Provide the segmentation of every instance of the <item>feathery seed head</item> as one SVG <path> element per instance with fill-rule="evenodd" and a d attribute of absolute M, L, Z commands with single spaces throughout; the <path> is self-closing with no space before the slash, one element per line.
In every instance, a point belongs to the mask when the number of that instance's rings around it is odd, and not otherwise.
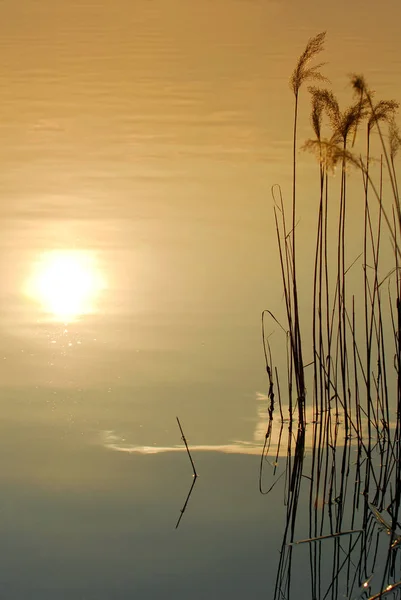
<path fill-rule="evenodd" d="M 351 74 L 351 84 L 355 91 L 359 93 L 360 94 L 369 93 L 368 90 L 365 79 L 362 75 L 353 74 L 352 76 Z"/>
<path fill-rule="evenodd" d="M 375 106 L 372 106 L 372 111 L 368 122 L 368 126 L 369 132 L 373 126 L 380 121 L 390 123 L 394 117 L 395 113 L 399 107 L 399 103 L 393 100 L 385 101 L 387 100 L 383 100 L 378 102 Z"/>
<path fill-rule="evenodd" d="M 301 85 L 307 80 L 314 79 L 312 80 L 328 81 L 318 70 L 325 64 L 321 63 L 313 67 L 308 67 L 311 60 L 319 53 L 323 50 L 326 32 L 322 32 L 309 40 L 304 50 L 299 59 L 296 67 L 290 79 L 290 85 L 295 95 L 297 96 Z"/>

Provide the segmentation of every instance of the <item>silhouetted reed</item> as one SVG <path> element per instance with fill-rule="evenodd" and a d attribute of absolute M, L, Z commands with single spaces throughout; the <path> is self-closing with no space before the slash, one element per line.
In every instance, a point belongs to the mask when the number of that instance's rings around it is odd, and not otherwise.
<path fill-rule="evenodd" d="M 274 599 L 291 599 L 295 563 L 303 547 L 308 549 L 310 591 L 302 596 L 316 600 L 346 598 L 380 598 L 401 588 L 401 564 L 397 553 L 401 543 L 400 509 L 401 499 L 401 286 L 399 274 L 401 222 L 401 211 L 395 159 L 401 140 L 395 120 L 398 103 L 392 100 L 376 101 L 362 76 L 352 76 L 351 81 L 355 96 L 349 107 L 342 111 L 333 92 L 326 88 L 309 87 L 313 137 L 302 145 L 317 156 L 319 188 L 316 235 L 313 263 L 313 288 L 305 294 L 312 296 L 312 316 L 300 311 L 300 291 L 297 274 L 299 195 L 297 189 L 297 130 L 300 88 L 309 80 L 327 81 L 320 71 L 323 63 L 310 67 L 310 63 L 323 49 L 325 32 L 310 39 L 289 81 L 295 98 L 292 155 L 292 184 L 291 217 L 287 222 L 285 203 L 280 186 L 273 186 L 274 212 L 286 312 L 285 326 L 267 310 L 262 314 L 262 334 L 268 384 L 268 423 L 260 468 L 259 486 L 262 493 L 269 493 L 279 480 L 284 481 L 285 522 L 274 593 Z M 275 365 L 267 327 L 268 317 L 280 324 L 286 349 L 286 372 L 283 376 Z M 350 206 L 359 201 L 361 210 L 360 228 L 355 224 L 350 232 L 348 219 Z M 278 417 L 280 425 L 272 466 L 269 461 L 272 446 L 273 424 Z M 308 538 L 298 516 L 304 501 L 308 503 Z M 350 192 L 350 180 L 356 176 L 362 183 L 360 196 Z M 350 256 L 349 240 L 361 239 L 360 253 Z M 288 436 L 286 445 L 283 436 L 286 406 L 288 410 Z M 332 173 L 339 172 L 339 186 L 334 186 Z M 312 356 L 310 363 L 305 367 L 304 356 Z M 388 128 L 387 136 L 382 132 L 383 125 Z M 280 403 L 277 417 L 276 398 Z M 301 330 L 311 333 L 301 337 Z"/>

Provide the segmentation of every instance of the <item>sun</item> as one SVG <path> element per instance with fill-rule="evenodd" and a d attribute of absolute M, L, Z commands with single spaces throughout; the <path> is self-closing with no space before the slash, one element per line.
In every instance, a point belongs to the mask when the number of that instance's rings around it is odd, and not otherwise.
<path fill-rule="evenodd" d="M 103 279 L 97 266 L 94 253 L 88 251 L 70 250 L 62 251 L 49 251 L 40 256 L 35 263 L 32 274 L 28 282 L 27 289 L 28 295 L 40 303 L 45 313 L 65 322 L 69 322 L 76 319 L 81 315 L 94 312 L 97 298 L 104 287 Z"/>

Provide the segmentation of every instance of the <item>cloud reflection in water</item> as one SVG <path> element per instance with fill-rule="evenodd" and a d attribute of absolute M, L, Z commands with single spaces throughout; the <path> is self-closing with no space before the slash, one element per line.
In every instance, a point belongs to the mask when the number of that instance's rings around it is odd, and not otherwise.
<path fill-rule="evenodd" d="M 236 440 L 221 444 L 189 444 L 191 451 L 217 452 L 227 454 L 260 455 L 263 451 L 266 434 L 268 428 L 267 395 L 257 392 L 256 397 L 258 402 L 256 423 L 252 440 Z M 124 437 L 113 430 L 106 430 L 101 432 L 102 445 L 108 449 L 119 452 L 145 454 L 157 454 L 173 452 L 187 452 L 184 445 L 159 446 L 155 445 L 140 445 L 128 442 Z M 291 424 L 289 417 L 288 407 L 282 407 L 284 419 L 282 422 L 278 408 L 274 415 L 270 435 L 267 441 L 270 455 L 286 456 L 288 444 L 282 441 L 289 436 L 296 438 L 297 428 L 296 418 Z M 306 412 L 307 424 L 305 435 L 305 453 L 313 448 L 314 424 L 313 410 L 311 406 Z M 335 428 L 339 445 L 345 438 L 345 431 L 340 414 L 337 422 L 334 418 L 331 425 L 333 435 Z M 355 436 L 354 441 L 358 441 Z"/>

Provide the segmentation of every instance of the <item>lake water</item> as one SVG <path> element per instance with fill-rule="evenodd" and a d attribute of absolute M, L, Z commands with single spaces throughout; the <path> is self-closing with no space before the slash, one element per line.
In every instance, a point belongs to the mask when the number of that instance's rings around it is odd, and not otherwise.
<path fill-rule="evenodd" d="M 0 68 L 1 72 L 0 216 L 2 228 L 0 255 L 1 399 L 1 595 L 12 600 L 166 598 L 233 599 L 258 596 L 272 598 L 284 518 L 283 493 L 278 484 L 268 497 L 258 492 L 259 459 L 267 425 L 267 390 L 259 314 L 265 307 L 282 316 L 284 311 L 270 189 L 277 181 L 290 191 L 292 98 L 287 81 L 309 37 L 327 28 L 326 71 L 341 100 L 350 97 L 347 74 L 361 71 L 381 96 L 401 99 L 401 56 L 398 32 L 400 9 L 397 1 L 326 4 L 310 0 L 297 5 L 279 0 L 214 0 L 195 3 L 184 0 L 70 0 L 6 0 L 2 3 Z M 300 199 L 300 271 L 310 252 L 310 226 L 316 222 L 316 201 L 305 192 Z M 200 475 L 178 529 L 176 523 L 193 479 L 175 416 L 181 421 Z M 312 160 L 301 154 L 302 185 L 306 188 L 316 170 Z M 300 138 L 309 137 L 309 107 L 302 108 Z"/>

